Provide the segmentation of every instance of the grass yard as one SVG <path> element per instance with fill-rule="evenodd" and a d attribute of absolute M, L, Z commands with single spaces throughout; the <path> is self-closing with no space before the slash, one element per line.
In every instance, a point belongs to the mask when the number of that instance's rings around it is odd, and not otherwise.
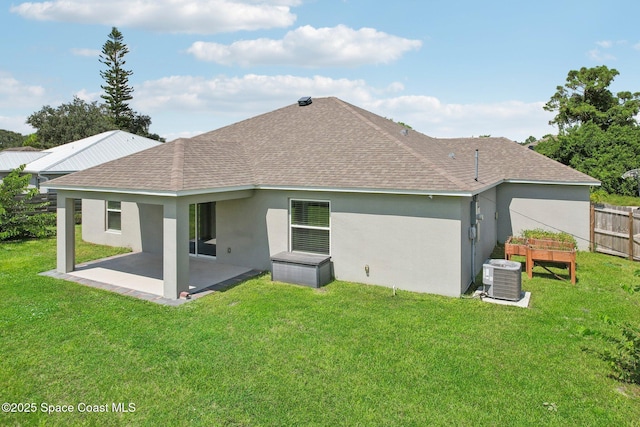
<path fill-rule="evenodd" d="M 268 275 L 243 283 L 234 288 L 173 308 L 36 275 L 55 267 L 55 239 L 0 244 L 0 401 L 34 405 L 35 413 L 0 413 L 0 425 L 218 425 L 222 426 L 451 425 L 570 425 L 607 426 L 640 425 L 640 388 L 609 378 L 610 369 L 598 355 L 582 348 L 602 349 L 608 346 L 602 339 L 582 332 L 595 329 L 614 334 L 615 330 L 601 320 L 602 315 L 621 321 L 640 322 L 640 293 L 630 294 L 620 286 L 639 284 L 640 264 L 598 254 L 579 253 L 577 286 L 548 277 L 538 268 L 532 281 L 523 276 L 523 289 L 533 292 L 530 309 L 493 305 L 474 299 L 440 297 L 399 291 L 394 298 L 390 289 L 336 281 L 321 290 L 270 282 Z M 119 252 L 115 249 L 78 243 L 78 262 Z M 72 405 L 73 413 L 43 413 L 48 406 Z M 129 409 L 134 412 L 115 412 L 113 404 Z M 109 412 L 78 412 L 86 407 Z"/>

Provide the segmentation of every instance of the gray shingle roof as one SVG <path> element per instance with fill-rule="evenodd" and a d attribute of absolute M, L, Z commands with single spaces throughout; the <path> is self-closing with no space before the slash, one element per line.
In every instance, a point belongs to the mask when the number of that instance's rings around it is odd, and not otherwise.
<path fill-rule="evenodd" d="M 335 98 L 314 99 L 312 104 L 305 106 L 295 104 L 188 139 L 181 139 L 135 154 L 51 181 L 47 185 L 54 188 L 77 188 L 166 191 L 175 192 L 216 189 L 242 186 L 259 187 L 294 187 L 365 190 L 436 192 L 472 192 L 504 180 L 514 180 L 570 183 L 584 185 L 597 185 L 599 181 L 518 145 L 506 138 L 480 138 L 436 139 L 412 130 L 403 133 L 404 126 Z M 475 181 L 474 154 L 479 149 L 479 180 Z"/>

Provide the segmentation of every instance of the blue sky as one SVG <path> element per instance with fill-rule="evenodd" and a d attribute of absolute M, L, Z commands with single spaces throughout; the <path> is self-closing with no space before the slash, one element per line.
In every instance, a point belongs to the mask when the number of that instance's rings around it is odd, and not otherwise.
<path fill-rule="evenodd" d="M 151 130 L 170 140 L 183 136 L 192 136 L 294 103 L 302 96 L 334 96 L 383 116 L 407 123 L 420 132 L 436 137 L 503 136 L 520 141 L 531 135 L 539 137 L 556 131 L 547 123 L 554 115 L 541 109 L 572 69 L 605 65 L 620 72 L 611 89 L 640 91 L 640 35 L 636 22 L 640 9 L 640 1 L 540 0 L 533 2 L 499 1 L 432 1 L 402 0 L 379 2 L 359 0 L 81 0 L 11 1 L 0 5 L 0 27 L 3 33 L 0 67 L 0 128 L 27 134 L 33 131 L 25 122 L 27 116 L 47 105 L 55 106 L 72 101 L 74 94 L 87 101 L 100 100 L 103 67 L 97 57 L 113 26 L 119 27 L 130 50 L 125 67 L 134 72 L 129 83 L 135 88 L 131 108 L 152 118 Z"/>

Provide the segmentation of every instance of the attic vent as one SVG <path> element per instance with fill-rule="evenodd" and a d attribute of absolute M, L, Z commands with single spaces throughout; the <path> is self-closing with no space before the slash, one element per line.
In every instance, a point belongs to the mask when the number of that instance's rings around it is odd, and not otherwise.
<path fill-rule="evenodd" d="M 409 133 L 407 128 L 403 128 L 401 131 L 401 133 L 403 136 L 407 136 L 408 134 Z"/>
<path fill-rule="evenodd" d="M 298 105 L 300 106 L 304 106 L 308 105 L 312 103 L 312 98 L 309 96 L 305 97 L 303 97 L 298 100 Z"/>

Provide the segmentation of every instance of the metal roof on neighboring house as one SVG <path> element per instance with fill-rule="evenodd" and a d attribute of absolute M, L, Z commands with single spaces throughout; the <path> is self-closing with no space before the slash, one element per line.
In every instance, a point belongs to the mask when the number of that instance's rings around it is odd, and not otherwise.
<path fill-rule="evenodd" d="M 161 144 L 161 142 L 119 130 L 109 131 L 42 151 L 45 155 L 31 161 L 25 168 L 25 172 L 44 174 L 66 174 L 82 170 L 150 148 Z"/>
<path fill-rule="evenodd" d="M 188 139 L 181 139 L 80 172 L 50 181 L 47 187 L 63 189 L 83 189 L 136 192 L 172 192 L 176 194 L 221 190 L 227 188 L 289 188 L 349 191 L 368 191 L 470 194 L 506 181 L 598 185 L 599 181 L 504 138 L 474 138 L 442 139 L 430 137 L 336 98 L 314 98 L 312 103 L 302 106 L 297 103 Z M 475 174 L 475 149 L 479 158 L 477 180 Z"/>
<path fill-rule="evenodd" d="M 38 159 L 46 155 L 47 154 L 42 152 L 36 151 L 21 151 L 5 150 L 0 152 L 0 173 L 7 173 L 12 170 L 24 164 L 27 164 Z"/>

